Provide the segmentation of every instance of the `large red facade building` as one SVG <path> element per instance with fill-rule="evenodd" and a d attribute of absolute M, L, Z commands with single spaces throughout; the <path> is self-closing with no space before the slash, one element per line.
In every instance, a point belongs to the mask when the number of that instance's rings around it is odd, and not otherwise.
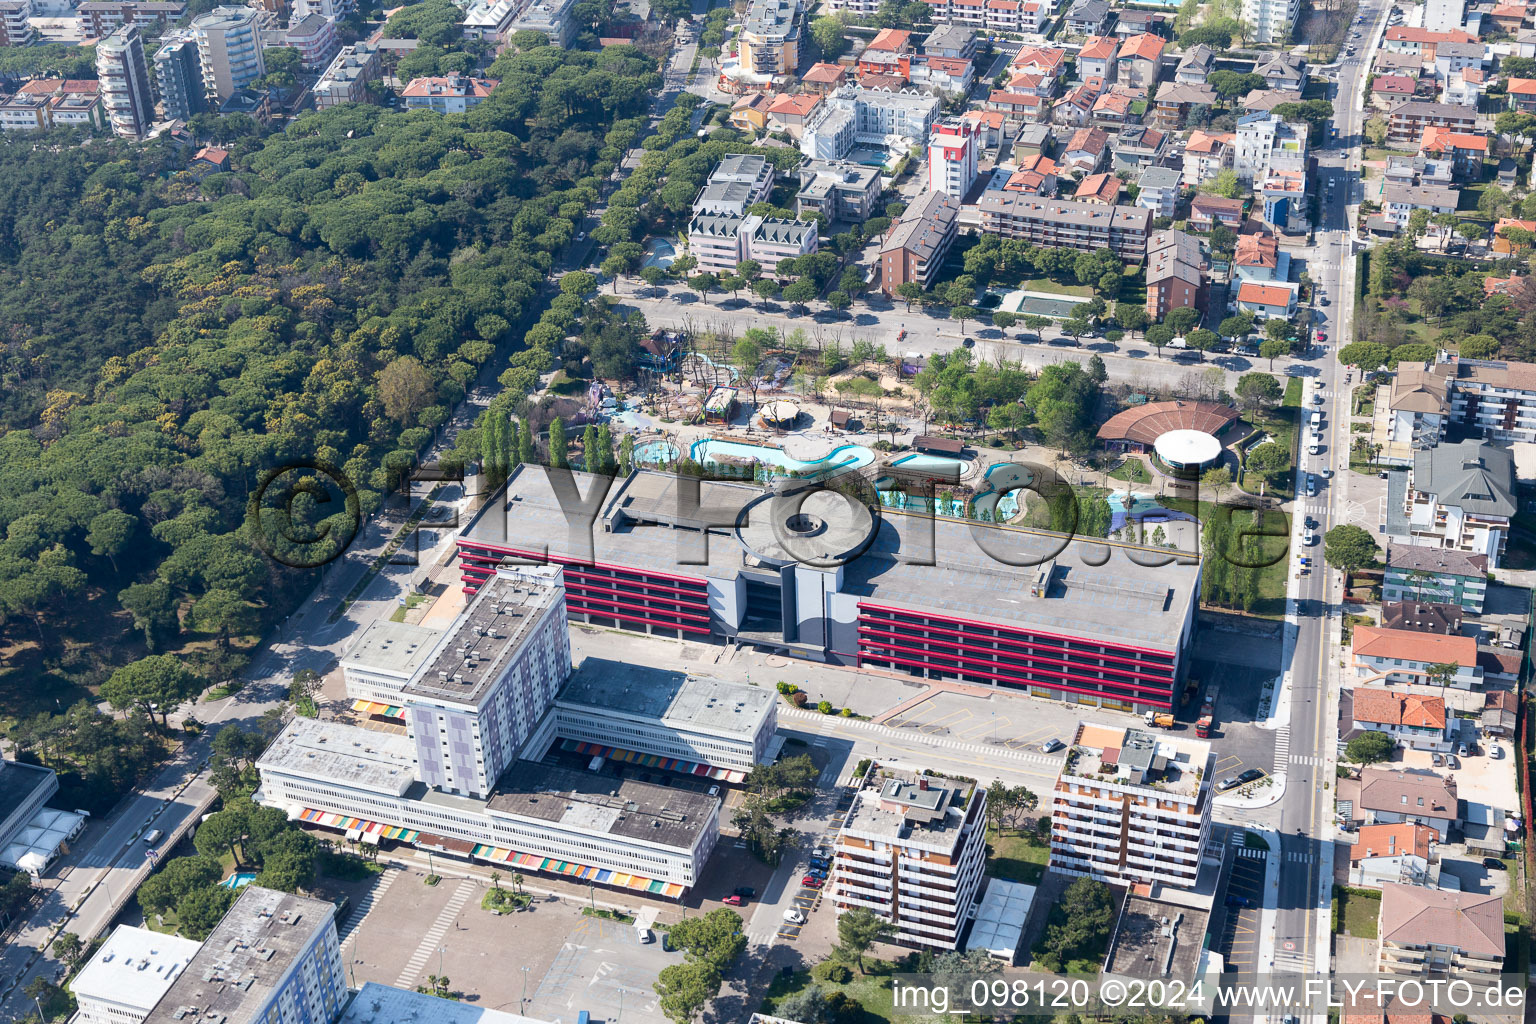
<path fill-rule="evenodd" d="M 1128 711 L 1173 707 L 1184 675 L 1184 652 L 1193 626 L 1200 567 L 1192 555 L 1014 528 L 892 513 L 827 491 L 784 497 L 747 484 L 701 481 L 645 471 L 614 479 L 525 465 L 513 475 L 504 494 L 487 503 L 458 539 L 464 588 L 473 591 L 505 560 L 563 565 L 571 620 L 698 640 L 735 640 L 818 661 L 958 680 Z"/>

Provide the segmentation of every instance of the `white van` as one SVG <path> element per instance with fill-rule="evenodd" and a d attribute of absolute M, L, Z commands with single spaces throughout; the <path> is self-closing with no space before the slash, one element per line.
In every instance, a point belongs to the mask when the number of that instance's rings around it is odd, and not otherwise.
<path fill-rule="evenodd" d="M 1322 422 L 1322 413 L 1319 411 L 1312 411 L 1309 421 L 1311 425 L 1314 429 L 1320 429 Z"/>
<path fill-rule="evenodd" d="M 1183 337 L 1175 337 L 1168 343 L 1167 347 L 1174 349 L 1188 349 L 1187 340 Z"/>

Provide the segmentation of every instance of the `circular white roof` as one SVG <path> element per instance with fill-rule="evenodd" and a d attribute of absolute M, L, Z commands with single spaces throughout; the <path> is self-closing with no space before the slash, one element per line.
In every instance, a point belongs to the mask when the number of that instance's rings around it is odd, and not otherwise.
<path fill-rule="evenodd" d="M 1209 433 L 1190 429 L 1180 429 L 1166 432 L 1157 438 L 1154 445 L 1157 454 L 1164 462 L 1181 466 L 1203 464 L 1218 458 L 1222 446 L 1218 440 Z"/>

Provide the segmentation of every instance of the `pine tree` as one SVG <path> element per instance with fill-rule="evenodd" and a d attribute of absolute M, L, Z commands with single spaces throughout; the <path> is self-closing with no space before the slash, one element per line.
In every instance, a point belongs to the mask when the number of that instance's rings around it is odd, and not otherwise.
<path fill-rule="evenodd" d="M 607 474 L 613 474 L 615 467 L 613 453 L 613 443 L 611 427 L 606 423 L 599 426 L 597 430 L 597 444 L 600 465 L 598 471 Z"/>
<path fill-rule="evenodd" d="M 633 465 L 634 440 L 632 436 L 627 435 L 622 438 L 619 447 L 618 461 L 620 474 L 627 475 L 632 471 Z"/>
<path fill-rule="evenodd" d="M 564 424 L 560 418 L 556 417 L 551 422 L 548 429 L 548 465 L 552 468 L 568 468 L 568 455 Z"/>
<path fill-rule="evenodd" d="M 518 464 L 532 465 L 537 463 L 534 448 L 534 432 L 529 422 L 525 418 L 517 435 L 517 460 Z"/>

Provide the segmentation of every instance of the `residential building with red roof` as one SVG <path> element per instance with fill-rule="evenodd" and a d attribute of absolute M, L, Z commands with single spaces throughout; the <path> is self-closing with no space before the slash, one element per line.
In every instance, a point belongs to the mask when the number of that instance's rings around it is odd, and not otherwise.
<path fill-rule="evenodd" d="M 1195 188 L 1207 181 L 1213 180 L 1221 171 L 1232 167 L 1235 134 L 1229 132 L 1211 133 L 1196 129 L 1191 134 L 1185 146 L 1183 161 L 1183 182 L 1186 187 Z"/>
<path fill-rule="evenodd" d="M 1085 80 L 1091 77 L 1103 78 L 1106 82 L 1113 80 L 1116 72 L 1116 59 L 1119 49 L 1119 40 L 1113 36 L 1090 36 L 1084 43 L 1077 56 L 1077 72 L 1080 78 Z"/>
<path fill-rule="evenodd" d="M 832 92 L 842 84 L 846 75 L 846 69 L 840 64 L 822 62 L 813 64 L 802 77 L 802 84 L 808 89 L 823 95 Z"/>
<path fill-rule="evenodd" d="M 1416 95 L 1418 90 L 1418 80 L 1412 76 L 1397 74 L 1379 74 L 1371 81 L 1370 98 L 1371 105 L 1379 110 L 1388 111 L 1398 103 L 1409 99 Z"/>
<path fill-rule="evenodd" d="M 1133 97 L 1125 93 L 1111 90 L 1098 97 L 1091 110 L 1091 119 L 1094 124 L 1108 128 L 1118 128 L 1132 118 Z"/>
<path fill-rule="evenodd" d="M 1429 667 L 1442 664 L 1454 664 L 1459 667 L 1448 682 L 1452 687 L 1471 690 L 1481 681 L 1481 671 L 1477 664 L 1477 644 L 1474 638 L 1463 636 L 1447 636 L 1404 630 L 1362 625 L 1354 627 L 1352 638 L 1352 665 L 1356 679 L 1368 683 L 1429 683 Z"/>
<path fill-rule="evenodd" d="M 802 128 L 807 119 L 822 102 L 821 96 L 815 93 L 802 93 L 800 94 L 779 94 L 772 99 L 766 109 L 769 127 L 773 128 L 775 124 L 788 128 Z"/>
<path fill-rule="evenodd" d="M 767 122 L 767 110 L 770 100 L 765 94 L 754 92 L 739 98 L 733 103 L 729 117 L 729 124 L 738 130 L 750 133 L 765 130 Z"/>
<path fill-rule="evenodd" d="M 439 77 L 422 77 L 414 79 L 407 85 L 402 94 L 407 109 L 427 109 L 442 113 L 463 113 L 485 101 L 500 82 L 497 80 L 458 75 Z"/>
<path fill-rule="evenodd" d="M 1434 889 L 1388 881 L 1383 887 L 1378 926 L 1379 948 L 1376 967 L 1380 974 L 1422 976 L 1431 974 L 1453 980 L 1487 983 L 1502 973 L 1505 957 L 1505 935 L 1502 899 L 1500 895 Z"/>
<path fill-rule="evenodd" d="M 1137 87 L 1150 88 L 1158 82 L 1161 58 L 1166 42 L 1160 37 L 1147 32 L 1131 37 L 1124 42 L 1115 58 L 1119 81 Z"/>
<path fill-rule="evenodd" d="M 1235 309 L 1250 312 L 1260 319 L 1277 318 L 1288 318 L 1294 313 L 1296 293 L 1293 289 L 1277 284 L 1268 284 L 1252 281 L 1243 281 L 1236 292 Z"/>
<path fill-rule="evenodd" d="M 1438 45 L 1445 42 L 1466 43 L 1476 43 L 1478 38 L 1462 31 L 1445 31 L 1439 32 L 1413 27 L 1394 27 L 1386 29 L 1382 45 L 1385 50 L 1419 57 L 1425 63 L 1434 63 Z"/>
<path fill-rule="evenodd" d="M 1244 201 L 1240 199 L 1232 199 L 1217 196 L 1197 195 L 1191 202 L 1190 226 L 1207 231 L 1214 223 L 1220 223 L 1233 230 L 1241 229 L 1244 217 Z"/>
<path fill-rule="evenodd" d="M 1439 837 L 1435 830 L 1427 826 L 1410 822 L 1368 825 L 1358 829 L 1349 857 L 1349 880 L 1352 885 L 1377 888 L 1388 882 L 1438 887 L 1440 874 Z"/>
<path fill-rule="evenodd" d="M 866 48 L 866 52 L 871 51 L 879 51 L 895 53 L 910 53 L 915 51 L 915 47 L 911 42 L 911 31 L 892 28 L 886 28 L 880 30 Z"/>
<path fill-rule="evenodd" d="M 1458 177 L 1477 179 L 1481 177 L 1484 162 L 1489 153 L 1490 138 L 1480 134 L 1455 131 L 1434 125 L 1424 128 L 1420 138 L 1419 153 L 1426 156 L 1450 159 L 1453 174 Z"/>
<path fill-rule="evenodd" d="M 1045 120 L 1050 108 L 1050 101 L 1032 93 L 1005 90 L 993 90 L 989 95 L 986 104 L 986 110 L 1000 112 L 1013 121 L 1036 122 Z"/>
<path fill-rule="evenodd" d="M 1443 752 L 1451 750 L 1455 736 L 1453 719 L 1448 718 L 1445 703 L 1441 697 L 1402 692 L 1380 687 L 1355 687 L 1352 691 L 1351 714 L 1354 730 L 1381 732 L 1391 737 L 1399 745 L 1409 749 Z"/>
<path fill-rule="evenodd" d="M 1078 201 L 1099 203 L 1103 205 L 1112 206 L 1116 205 L 1122 190 L 1122 184 L 1119 178 L 1110 173 L 1095 173 L 1083 178 L 1073 194 L 1072 198 Z"/>
<path fill-rule="evenodd" d="M 1509 77 L 1506 82 L 1506 91 L 1508 95 L 1511 109 L 1518 110 L 1529 113 L 1536 112 L 1536 79 Z"/>

